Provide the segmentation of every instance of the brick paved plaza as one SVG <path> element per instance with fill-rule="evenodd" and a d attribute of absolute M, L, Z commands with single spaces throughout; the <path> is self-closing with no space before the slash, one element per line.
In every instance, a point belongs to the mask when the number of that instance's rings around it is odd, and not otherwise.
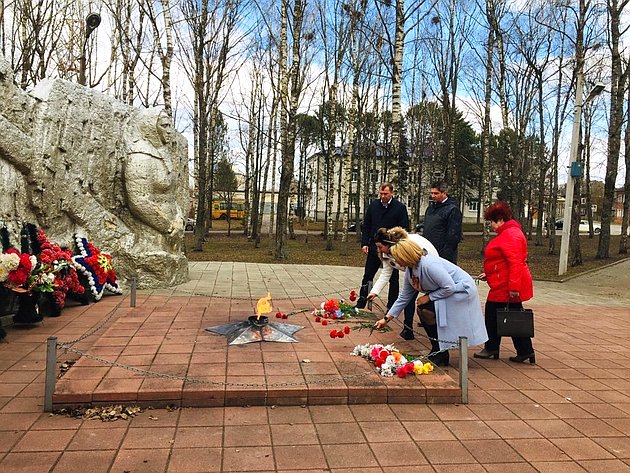
<path fill-rule="evenodd" d="M 46 319 L 42 326 L 8 329 L 8 343 L 0 343 L 0 472 L 211 472 L 215 471 L 386 472 L 630 472 L 630 260 L 564 283 L 535 282 L 535 297 L 528 306 L 536 311 L 536 365 L 516 365 L 507 361 L 514 348 L 504 339 L 500 361 L 469 359 L 470 388 L 468 405 L 457 404 L 458 356 L 454 353 L 449 368 L 416 380 L 381 380 L 370 374 L 361 382 L 342 382 L 344 376 L 370 369 L 366 361 L 346 355 L 356 343 L 395 342 L 403 352 L 427 352 L 426 340 L 405 342 L 394 333 L 371 335 L 361 330 L 342 340 L 326 339 L 326 328 L 312 324 L 306 314 L 298 314 L 288 321 L 306 326 L 296 334 L 297 344 L 254 344 L 227 348 L 224 338 L 204 332 L 204 327 L 250 316 L 255 300 L 270 291 L 279 310 L 288 311 L 316 304 L 328 297 L 343 297 L 360 279 L 362 268 L 353 268 L 220 263 L 191 263 L 191 282 L 174 289 L 139 293 L 136 308 L 129 308 L 129 299 L 113 296 L 93 305 L 67 308 L 59 318 Z M 145 369 L 228 384 L 212 396 L 178 379 L 147 378 L 84 356 L 58 381 L 55 402 L 68 401 L 78 393 L 96 404 L 128 399 L 128 403 L 215 406 L 147 409 L 132 419 L 105 423 L 43 413 L 45 341 L 52 334 L 62 341 L 77 339 L 111 315 L 109 322 L 74 347 L 97 357 Z M 338 385 L 317 384 L 313 378 L 341 377 Z M 274 393 L 259 386 L 292 383 L 296 384 Z M 452 399 L 431 398 L 432 391 L 443 387 Z M 248 389 L 229 387 L 240 382 L 254 385 Z M 74 357 L 59 351 L 59 362 Z"/>

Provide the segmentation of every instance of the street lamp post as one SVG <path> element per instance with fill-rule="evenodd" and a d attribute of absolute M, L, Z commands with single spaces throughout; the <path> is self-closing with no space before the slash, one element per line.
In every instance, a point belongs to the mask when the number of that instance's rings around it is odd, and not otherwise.
<path fill-rule="evenodd" d="M 89 13 L 85 20 L 85 37 L 82 45 L 80 61 L 79 72 L 79 84 L 86 86 L 86 48 L 88 40 L 92 32 L 100 25 L 101 19 L 100 15 L 97 13 Z"/>
<path fill-rule="evenodd" d="M 576 95 L 574 107 L 574 118 L 571 138 L 569 175 L 567 181 L 561 240 L 559 267 L 559 275 L 565 274 L 567 270 L 569 247 L 569 243 L 573 210 L 573 201 L 575 181 L 576 177 L 581 177 L 582 171 L 578 157 L 578 152 L 580 135 L 582 106 L 604 91 L 604 84 L 596 84 L 583 102 L 583 92 L 584 80 L 583 73 L 578 72 L 576 83 Z"/>

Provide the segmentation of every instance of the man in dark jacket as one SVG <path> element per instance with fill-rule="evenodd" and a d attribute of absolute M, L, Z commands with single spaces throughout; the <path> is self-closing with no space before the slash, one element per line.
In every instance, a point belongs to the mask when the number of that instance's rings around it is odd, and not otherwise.
<path fill-rule="evenodd" d="M 368 288 L 382 263 L 379 257 L 374 241 L 374 237 L 378 229 L 382 227 L 387 228 L 398 226 L 409 229 L 409 220 L 406 206 L 399 201 L 393 198 L 393 187 L 391 183 L 381 183 L 379 190 L 379 198 L 371 202 L 365 214 L 361 231 L 362 252 L 367 255 L 359 297 L 356 307 L 363 308 L 367 305 Z M 398 297 L 399 287 L 399 271 L 394 269 L 389 281 L 389 286 L 387 308 L 391 307 Z"/>
<path fill-rule="evenodd" d="M 455 264 L 457 263 L 457 257 L 458 245 L 461 239 L 462 227 L 462 215 L 455 200 L 447 196 L 448 186 L 445 181 L 439 181 L 431 184 L 431 201 L 426 211 L 424 221 L 424 229 L 423 236 L 429 240 L 435 247 L 441 257 Z"/>

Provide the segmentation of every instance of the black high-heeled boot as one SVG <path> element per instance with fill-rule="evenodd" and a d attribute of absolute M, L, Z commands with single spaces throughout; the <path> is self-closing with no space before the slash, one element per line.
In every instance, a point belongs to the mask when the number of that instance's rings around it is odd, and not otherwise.
<path fill-rule="evenodd" d="M 522 355 L 518 355 L 511 357 L 509 357 L 509 361 L 516 363 L 522 363 L 526 360 L 529 360 L 530 364 L 535 364 L 536 362 L 534 353 L 530 353 L 532 354 Z"/>
<path fill-rule="evenodd" d="M 436 351 L 438 352 L 433 352 L 426 357 L 428 361 L 429 361 L 436 366 L 449 366 L 449 355 L 448 351 Z"/>
<path fill-rule="evenodd" d="M 474 358 L 485 359 L 498 359 L 499 357 L 499 352 L 498 350 L 494 351 L 485 348 L 479 352 L 474 353 L 473 356 Z"/>
<path fill-rule="evenodd" d="M 431 345 L 431 353 L 427 355 L 427 359 L 432 363 L 437 366 L 449 366 L 449 355 L 448 351 L 440 351 L 440 346 L 438 340 L 438 336 L 437 325 L 425 325 L 424 328 L 427 334 L 430 339 Z"/>

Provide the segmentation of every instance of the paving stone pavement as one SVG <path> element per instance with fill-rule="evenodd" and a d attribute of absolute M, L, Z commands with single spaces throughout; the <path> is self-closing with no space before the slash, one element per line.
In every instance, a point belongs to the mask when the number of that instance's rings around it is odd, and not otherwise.
<path fill-rule="evenodd" d="M 503 340 L 501 360 L 477 360 L 470 356 L 470 402 L 466 405 L 421 405 L 391 404 L 271 407 L 242 407 L 163 409 L 148 410 L 127 421 L 105 422 L 52 415 L 43 412 L 45 341 L 51 334 L 63 339 L 76 338 L 100 322 L 120 300 L 113 296 L 91 306 L 66 308 L 61 316 L 31 328 L 9 328 L 8 343 L 0 343 L 0 472 L 236 472 L 423 472 L 630 472 L 630 268 L 629 260 L 562 283 L 535 282 L 535 298 L 527 305 L 536 311 L 536 365 L 508 363 L 507 358 L 514 352 L 509 340 Z M 298 297 L 327 297 L 343 295 L 359 283 L 361 268 L 227 263 L 198 263 L 191 265 L 191 282 L 174 289 L 152 292 L 156 294 L 225 297 L 228 305 L 248 304 L 270 291 L 276 299 Z M 488 290 L 481 284 L 482 299 Z M 449 368 L 456 379 L 458 370 Z"/>

